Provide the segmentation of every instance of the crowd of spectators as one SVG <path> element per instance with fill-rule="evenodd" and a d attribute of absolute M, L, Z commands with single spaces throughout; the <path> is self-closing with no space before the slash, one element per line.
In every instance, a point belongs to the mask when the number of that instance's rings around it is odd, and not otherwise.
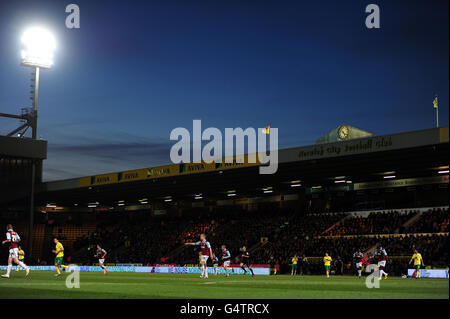
<path fill-rule="evenodd" d="M 398 232 L 403 232 L 403 224 L 416 214 L 417 214 L 417 211 L 410 211 L 405 213 L 401 213 L 396 211 L 385 211 L 381 212 L 372 212 L 367 217 L 359 216 L 349 216 L 340 222 L 326 234 L 331 235 L 365 234 L 388 234 Z"/>
<path fill-rule="evenodd" d="M 74 246 L 78 253 L 74 255 L 74 262 L 93 263 L 91 248 L 97 243 L 101 243 L 108 252 L 108 262 L 152 264 L 163 263 L 184 265 L 198 263 L 198 252 L 194 247 L 184 246 L 185 242 L 198 240 L 200 233 L 205 232 L 214 250 L 218 255 L 221 244 L 226 244 L 233 256 L 238 256 L 240 248 L 245 245 L 250 249 L 253 263 L 267 263 L 273 258 L 280 265 L 289 265 L 293 255 L 322 257 L 326 251 L 334 258 L 346 265 L 351 264 L 353 253 L 358 249 L 365 251 L 380 244 L 385 248 L 390 256 L 410 256 L 414 247 L 420 250 L 427 264 L 438 266 L 448 265 L 448 235 L 429 235 L 423 236 L 399 235 L 403 233 L 434 233 L 448 230 L 448 210 L 432 210 L 425 212 L 410 226 L 403 228 L 403 224 L 416 215 L 417 211 L 406 213 L 391 211 L 371 213 L 366 217 L 348 216 L 344 213 L 330 214 L 307 214 L 291 208 L 282 209 L 269 206 L 255 211 L 233 209 L 217 212 L 192 212 L 184 216 L 155 218 L 148 215 L 139 216 L 108 224 L 99 224 L 96 231 L 89 236 L 78 239 Z M 364 236 L 369 235 L 396 234 L 385 236 Z M 399 263 L 395 263 L 396 267 L 404 267 Z"/>
<path fill-rule="evenodd" d="M 449 232 L 449 225 L 450 221 L 449 216 L 449 209 L 447 208 L 445 209 L 432 209 L 421 214 L 419 219 L 409 227 L 405 230 L 408 232 L 416 233 L 420 232 L 425 233 L 430 233 Z"/>

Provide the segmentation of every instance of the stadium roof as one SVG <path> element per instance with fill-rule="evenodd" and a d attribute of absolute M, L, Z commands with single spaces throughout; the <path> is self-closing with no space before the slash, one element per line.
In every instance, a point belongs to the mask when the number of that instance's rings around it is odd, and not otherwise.
<path fill-rule="evenodd" d="M 41 140 L 35 140 L 28 138 L 20 138 L 16 137 L 0 136 L 0 156 L 5 157 L 16 158 L 43 159 L 47 158 L 47 141 Z"/>
<path fill-rule="evenodd" d="M 310 192 L 317 186 L 329 187 L 335 189 L 357 190 L 362 188 L 407 186 L 419 183 L 448 183 L 448 176 L 437 175 L 438 170 L 448 168 L 449 127 L 437 128 L 328 143 L 279 150 L 279 167 L 277 173 L 272 175 L 259 175 L 257 164 L 242 164 L 234 163 L 228 166 L 202 163 L 196 164 L 175 164 L 78 178 L 44 183 L 38 200 L 42 203 L 57 201 L 59 205 L 85 204 L 89 202 L 98 202 L 102 204 L 113 205 L 120 201 L 139 203 L 138 199 L 149 199 L 149 201 L 163 201 L 168 198 L 179 200 L 193 200 L 196 195 L 205 198 L 226 199 L 230 192 L 245 196 L 261 196 L 265 191 L 275 193 L 280 192 L 285 193 L 292 191 L 291 184 L 300 184 Z M 388 174 L 396 176 L 395 181 L 383 179 Z M 336 184 L 336 180 L 345 180 L 346 183 Z"/>

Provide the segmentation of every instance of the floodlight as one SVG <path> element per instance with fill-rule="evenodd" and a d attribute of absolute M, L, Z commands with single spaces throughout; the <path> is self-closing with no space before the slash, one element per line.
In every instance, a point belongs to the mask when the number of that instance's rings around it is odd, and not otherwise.
<path fill-rule="evenodd" d="M 54 38 L 52 34 L 47 30 L 39 27 L 33 27 L 25 31 L 21 39 L 22 43 L 22 65 L 27 66 L 45 68 L 50 68 L 53 64 L 53 54 L 56 47 L 56 43 Z"/>

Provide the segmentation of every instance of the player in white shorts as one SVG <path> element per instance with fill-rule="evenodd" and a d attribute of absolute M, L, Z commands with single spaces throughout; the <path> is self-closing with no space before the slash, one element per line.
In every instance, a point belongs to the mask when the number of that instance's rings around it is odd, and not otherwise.
<path fill-rule="evenodd" d="M 1 277 L 5 278 L 9 278 L 12 267 L 12 263 L 13 261 L 17 264 L 22 267 L 26 270 L 26 276 L 28 276 L 30 270 L 28 266 L 21 261 L 18 260 L 18 244 L 21 240 L 19 234 L 14 231 L 12 225 L 8 224 L 6 228 L 7 230 L 6 236 L 6 240 L 2 241 L 2 244 L 9 243 L 9 251 L 8 264 L 7 273 L 1 276 Z"/>
<path fill-rule="evenodd" d="M 99 258 L 98 261 L 100 266 L 103 270 L 104 274 L 108 273 L 107 272 L 107 268 L 104 264 L 104 263 L 107 253 L 101 246 L 100 244 L 97 244 L 97 251 L 95 257 Z"/>
<path fill-rule="evenodd" d="M 388 277 L 388 273 L 386 272 L 385 271 L 387 256 L 386 250 L 380 246 L 375 252 L 375 256 L 376 255 L 378 259 L 379 277 L 378 279 L 381 280 L 384 273 L 384 279 L 387 279 Z"/>
<path fill-rule="evenodd" d="M 362 272 L 362 260 L 364 256 L 364 254 L 359 250 L 355 252 L 353 256 L 355 263 L 356 268 L 358 273 L 358 278 L 361 278 Z"/>
<path fill-rule="evenodd" d="M 202 265 L 207 263 L 208 259 L 209 259 L 209 255 L 203 255 L 202 253 L 201 257 L 201 261 Z"/>
<path fill-rule="evenodd" d="M 222 258 L 223 264 L 226 274 L 227 277 L 229 277 L 229 270 L 231 258 L 231 254 L 230 254 L 229 250 L 227 250 L 225 245 L 222 245 Z"/>
<path fill-rule="evenodd" d="M 214 255 L 213 260 L 213 264 L 215 275 L 217 275 L 218 274 L 219 260 L 216 255 L 215 257 Z"/>
<path fill-rule="evenodd" d="M 204 233 L 200 234 L 200 241 L 199 241 L 195 243 L 185 243 L 185 245 L 196 245 L 200 246 L 201 254 L 201 278 L 208 278 L 207 262 L 210 256 L 214 258 L 214 255 L 212 251 L 210 243 L 206 240 L 206 237 Z"/>

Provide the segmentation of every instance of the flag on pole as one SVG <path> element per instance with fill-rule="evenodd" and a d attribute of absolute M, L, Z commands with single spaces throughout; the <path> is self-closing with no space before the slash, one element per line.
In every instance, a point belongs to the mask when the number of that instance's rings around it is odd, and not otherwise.
<path fill-rule="evenodd" d="M 266 127 L 262 129 L 262 133 L 268 135 L 270 134 L 270 125 L 266 126 Z"/>
<path fill-rule="evenodd" d="M 433 101 L 433 107 L 436 109 L 438 109 L 438 98 L 436 95 Z"/>

